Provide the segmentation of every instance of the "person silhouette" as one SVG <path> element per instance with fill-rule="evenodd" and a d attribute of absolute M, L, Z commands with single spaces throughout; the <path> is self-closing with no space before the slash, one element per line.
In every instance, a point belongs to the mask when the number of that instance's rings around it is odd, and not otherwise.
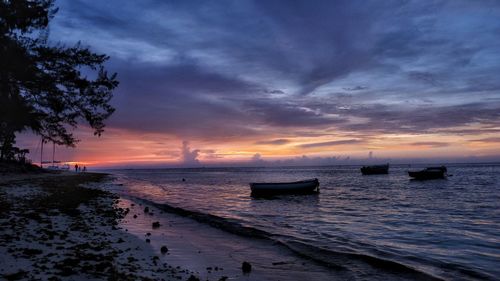
<path fill-rule="evenodd" d="M 85 165 L 83 168 L 83 172 L 86 172 L 87 169 Z"/>
<path fill-rule="evenodd" d="M 78 164 L 75 164 L 74 168 L 75 166 L 75 172 L 78 172 L 78 167 L 79 169 Z"/>

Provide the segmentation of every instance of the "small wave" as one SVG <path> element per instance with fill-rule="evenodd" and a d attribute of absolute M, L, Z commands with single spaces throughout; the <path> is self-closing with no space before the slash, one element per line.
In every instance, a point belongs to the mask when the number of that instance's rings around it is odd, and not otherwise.
<path fill-rule="evenodd" d="M 445 280 L 431 274 L 411 267 L 398 262 L 364 254 L 337 251 L 321 248 L 282 236 L 244 225 L 240 222 L 236 220 L 220 217 L 210 214 L 194 211 L 172 206 L 168 204 L 162 204 L 139 198 L 135 198 L 145 203 L 152 205 L 163 211 L 190 218 L 200 222 L 236 235 L 253 238 L 261 239 L 265 239 L 289 249 L 294 253 L 298 255 L 311 260 L 335 270 L 347 270 L 359 275 L 385 274 L 383 273 L 395 274 L 401 277 L 407 277 L 414 280 Z"/>
<path fill-rule="evenodd" d="M 140 198 L 136 198 L 141 201 L 154 206 L 163 211 L 176 214 L 181 216 L 188 217 L 197 221 L 234 234 L 254 238 L 265 239 L 269 239 L 273 234 L 251 227 L 245 226 L 238 222 L 234 220 L 228 219 L 205 213 L 188 210 L 182 208 L 176 207 L 166 204 L 161 204 Z"/>
<path fill-rule="evenodd" d="M 396 274 L 397 276 L 414 280 L 445 280 L 426 272 L 424 272 L 398 262 L 390 260 L 363 254 L 347 252 L 334 251 L 311 245 L 298 241 L 289 241 L 282 243 L 288 248 L 299 255 L 316 261 L 332 268 L 341 269 L 347 269 L 360 275 L 367 276 L 388 273 Z"/>

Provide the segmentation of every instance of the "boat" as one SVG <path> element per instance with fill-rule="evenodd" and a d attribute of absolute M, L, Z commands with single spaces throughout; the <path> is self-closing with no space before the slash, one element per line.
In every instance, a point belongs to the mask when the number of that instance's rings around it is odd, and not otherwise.
<path fill-rule="evenodd" d="M 315 179 L 310 179 L 301 181 L 291 182 L 265 183 L 250 183 L 251 192 L 252 196 L 257 196 L 281 194 L 308 194 L 315 193 L 319 192 L 319 182 L 317 178 L 313 178 Z"/>
<path fill-rule="evenodd" d="M 439 167 L 428 167 L 422 170 L 418 171 L 408 171 L 409 176 L 417 180 L 441 179 L 442 179 L 446 178 L 447 174 L 447 169 L 444 165 Z"/>
<path fill-rule="evenodd" d="M 364 166 L 360 169 L 362 174 L 365 175 L 384 174 L 388 174 L 389 166 L 389 164 L 384 164 L 386 165 L 378 165 Z"/>

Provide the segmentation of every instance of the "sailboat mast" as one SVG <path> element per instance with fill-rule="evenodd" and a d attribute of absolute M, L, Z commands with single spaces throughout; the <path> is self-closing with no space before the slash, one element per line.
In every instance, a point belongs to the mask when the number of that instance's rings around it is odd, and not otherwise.
<path fill-rule="evenodd" d="M 53 142 L 53 155 L 52 162 L 52 166 L 54 166 L 55 162 L 55 142 Z"/>
<path fill-rule="evenodd" d="M 44 140 L 42 136 L 41 142 L 41 146 L 40 159 L 40 167 L 43 168 L 43 148 Z"/>

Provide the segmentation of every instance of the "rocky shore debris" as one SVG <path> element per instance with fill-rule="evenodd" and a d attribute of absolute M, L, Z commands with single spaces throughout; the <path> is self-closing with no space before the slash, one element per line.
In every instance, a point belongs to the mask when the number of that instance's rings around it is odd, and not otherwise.
<path fill-rule="evenodd" d="M 161 253 L 164 254 L 168 252 L 168 247 L 166 246 L 162 246 L 161 249 Z"/>
<path fill-rule="evenodd" d="M 79 185 L 102 180 L 106 175 L 88 173 L 84 175 L 66 175 L 32 178 L 12 183 L 0 183 L 0 254 L 2 262 L 0 264 L 0 280 L 76 280 L 149 280 L 185 280 L 189 272 L 160 262 L 160 257 L 155 256 L 146 243 L 120 230 L 119 223 L 132 209 L 122 208 L 117 196 L 99 189 L 86 188 Z"/>
<path fill-rule="evenodd" d="M 201 280 L 197 277 L 193 275 L 192 275 L 186 280 L 189 281 L 199 281 Z"/>
<path fill-rule="evenodd" d="M 152 228 L 155 229 L 160 227 L 161 226 L 159 221 L 154 222 L 152 224 Z"/>
<path fill-rule="evenodd" d="M 242 272 L 245 273 L 250 273 L 252 269 L 252 267 L 250 263 L 246 261 L 243 261 L 242 266 Z"/>

